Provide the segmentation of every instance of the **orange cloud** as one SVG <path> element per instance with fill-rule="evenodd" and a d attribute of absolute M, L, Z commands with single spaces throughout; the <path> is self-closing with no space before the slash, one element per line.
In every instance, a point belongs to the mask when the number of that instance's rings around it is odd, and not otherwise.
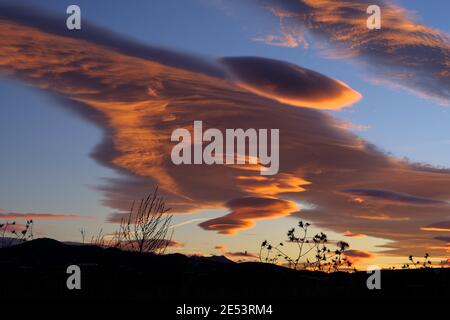
<path fill-rule="evenodd" d="M 26 219 L 30 220 L 49 219 L 79 219 L 88 218 L 90 217 L 73 214 L 64 214 L 42 213 L 16 213 L 12 212 L 10 213 L 0 213 L 0 219 Z"/>
<path fill-rule="evenodd" d="M 362 250 L 346 250 L 344 254 L 353 264 L 360 262 L 362 260 L 371 259 L 375 258 L 375 255 L 372 253 L 368 251 Z"/>
<path fill-rule="evenodd" d="M 296 37 L 291 33 L 286 32 L 281 35 L 268 35 L 264 37 L 257 37 L 253 38 L 254 41 L 261 42 L 266 44 L 275 46 L 286 47 L 295 48 L 299 46 L 299 43 L 302 43 L 306 48 L 307 44 L 304 38 L 300 35 Z"/>
<path fill-rule="evenodd" d="M 350 231 L 346 231 L 344 234 L 344 236 L 348 237 L 357 238 L 364 238 L 368 236 L 366 234 L 358 233 L 354 233 Z"/>
<path fill-rule="evenodd" d="M 396 217 L 390 216 L 386 214 L 375 214 L 373 215 L 357 215 L 354 217 L 361 219 L 371 220 L 382 221 L 407 221 L 411 219 L 408 217 Z"/>
<path fill-rule="evenodd" d="M 307 107 L 319 109 L 339 109 L 353 104 L 361 99 L 361 94 L 352 89 L 347 85 L 340 81 L 329 78 L 312 70 L 307 69 L 282 61 L 264 58 L 248 57 L 232 57 L 221 59 L 222 63 L 227 67 L 232 78 L 242 88 L 261 96 L 273 99 L 286 104 L 303 107 Z"/>
<path fill-rule="evenodd" d="M 420 230 L 429 231 L 448 232 L 450 232 L 450 228 L 446 228 L 432 227 L 421 227 L 423 228 L 420 228 Z"/>
<path fill-rule="evenodd" d="M 305 191 L 304 186 L 311 184 L 311 183 L 305 180 L 295 176 L 281 173 L 273 177 L 269 176 L 238 176 L 237 179 L 239 183 L 240 188 L 244 191 L 250 194 L 256 194 L 270 196 L 274 196 L 278 194 L 286 193 L 291 192 L 301 192 Z"/>
<path fill-rule="evenodd" d="M 299 210 L 296 204 L 290 201 L 273 198 L 263 197 L 246 197 L 232 200 L 227 203 L 227 207 L 233 211 L 225 216 L 213 219 L 200 223 L 201 227 L 207 230 L 212 230 L 217 231 L 222 234 L 233 235 L 239 230 L 250 228 L 254 226 L 256 220 L 277 218 L 288 215 Z"/>
<path fill-rule="evenodd" d="M 391 1 L 379 0 L 265 0 L 265 4 L 276 17 L 283 20 L 282 32 L 294 35 L 299 32 L 306 33 L 320 40 L 320 47 L 326 48 L 325 53 L 332 58 L 354 58 L 364 63 L 373 78 L 378 82 L 384 82 L 396 87 L 401 87 L 414 91 L 420 96 L 432 98 L 445 105 L 450 105 L 450 94 L 447 89 L 450 85 L 450 38 L 448 34 L 428 26 L 418 23 L 411 13 Z M 368 30 L 366 23 L 368 16 L 366 12 L 369 5 L 379 5 L 382 13 L 382 24 L 380 30 Z"/>
<path fill-rule="evenodd" d="M 184 247 L 185 245 L 186 244 L 173 240 L 166 240 L 167 246 L 170 247 Z"/>
<path fill-rule="evenodd" d="M 439 200 L 428 198 L 415 196 L 408 194 L 396 192 L 380 189 L 359 189 L 351 189 L 345 190 L 342 192 L 350 194 L 354 196 L 353 200 L 357 199 L 364 199 L 370 198 L 376 201 L 382 201 L 386 203 L 390 202 L 389 203 L 401 205 L 407 204 L 424 205 L 448 205 L 448 201 Z M 355 202 L 359 202 L 358 200 Z"/>
<path fill-rule="evenodd" d="M 305 37 L 305 33 L 301 29 L 293 27 L 288 23 L 286 24 L 284 18 L 293 16 L 292 14 L 286 13 L 285 15 L 279 14 L 280 23 L 280 27 L 281 35 L 275 35 L 271 34 L 264 37 L 257 37 L 253 38 L 254 41 L 261 42 L 269 45 L 285 47 L 295 48 L 301 45 L 306 49 L 309 45 Z"/>
<path fill-rule="evenodd" d="M 450 232 L 450 221 L 441 221 L 443 222 L 439 222 L 431 224 L 425 227 L 421 227 L 420 230 L 427 231 L 447 232 Z"/>

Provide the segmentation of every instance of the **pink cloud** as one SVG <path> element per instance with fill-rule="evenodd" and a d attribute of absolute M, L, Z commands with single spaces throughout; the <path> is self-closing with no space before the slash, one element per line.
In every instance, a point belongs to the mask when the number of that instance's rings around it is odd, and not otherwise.
<path fill-rule="evenodd" d="M 66 214 L 44 213 L 22 213 L 11 212 L 7 213 L 0 213 L 0 219 L 26 219 L 30 220 L 49 219 L 81 219 L 90 218 L 90 217 L 78 215 L 76 214 Z"/>

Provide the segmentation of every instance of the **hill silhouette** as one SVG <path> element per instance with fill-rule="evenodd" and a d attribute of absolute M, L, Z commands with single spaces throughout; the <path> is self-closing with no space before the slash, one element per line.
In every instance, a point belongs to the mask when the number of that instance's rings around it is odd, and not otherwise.
<path fill-rule="evenodd" d="M 224 257 L 189 257 L 179 254 L 157 255 L 123 251 L 113 248 L 105 248 L 89 245 L 70 245 L 51 239 L 34 240 L 10 247 L 0 249 L 0 271 L 1 277 L 0 300 L 15 298 L 64 299 L 148 299 L 165 301 L 174 300 L 190 300 L 221 301 L 234 300 L 297 301 L 301 299 L 412 299 L 449 299 L 450 269 L 402 270 L 385 270 L 381 271 L 382 283 L 382 290 L 368 290 L 366 286 L 367 272 L 348 273 L 340 272 L 330 274 L 308 271 L 296 271 L 275 265 L 251 262 L 235 263 Z M 67 275 L 66 270 L 68 266 L 75 264 L 81 268 L 81 290 L 68 290 L 66 286 Z"/>

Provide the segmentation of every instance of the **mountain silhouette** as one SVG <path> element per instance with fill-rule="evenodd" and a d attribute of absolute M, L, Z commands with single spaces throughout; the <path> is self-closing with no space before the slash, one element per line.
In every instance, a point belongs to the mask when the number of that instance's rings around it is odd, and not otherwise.
<path fill-rule="evenodd" d="M 180 254 L 158 255 L 124 251 L 113 248 L 103 248 L 91 245 L 66 244 L 52 239 L 43 238 L 0 249 L 0 272 L 2 276 L 0 290 L 0 300 L 13 298 L 66 299 L 150 299 L 164 301 L 194 299 L 213 301 L 226 301 L 232 299 L 250 300 L 295 301 L 302 299 L 391 299 L 406 298 L 429 299 L 450 299 L 450 269 L 402 270 L 385 270 L 381 272 L 382 290 L 367 290 L 366 282 L 369 275 L 365 272 L 347 273 L 343 272 L 327 273 L 307 271 L 297 271 L 271 264 L 252 262 L 236 263 L 223 256 L 201 257 L 190 257 Z M 67 268 L 71 265 L 79 265 L 81 272 L 81 290 L 70 290 L 66 288 Z"/>

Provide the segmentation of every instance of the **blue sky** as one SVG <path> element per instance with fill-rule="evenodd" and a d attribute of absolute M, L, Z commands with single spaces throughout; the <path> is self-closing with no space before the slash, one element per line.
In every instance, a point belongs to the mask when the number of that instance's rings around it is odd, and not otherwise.
<path fill-rule="evenodd" d="M 437 166 L 450 166 L 450 115 L 447 109 L 428 99 L 422 99 L 406 91 L 372 83 L 360 65 L 348 61 L 325 58 L 314 46 L 307 49 L 269 46 L 251 39 L 277 30 L 278 20 L 263 9 L 256 13 L 255 8 L 235 1 L 197 0 L 187 1 L 165 0 L 143 1 L 55 1 L 40 1 L 37 8 L 54 12 L 61 15 L 61 19 L 65 19 L 65 8 L 70 4 L 78 4 L 82 11 L 82 18 L 148 44 L 153 44 L 214 57 L 247 55 L 268 57 L 288 61 L 343 81 L 364 95 L 363 99 L 350 108 L 330 113 L 334 116 L 369 128 L 355 133 L 387 152 L 399 157 L 407 157 L 413 161 L 425 162 Z M 96 163 L 89 155 L 93 148 L 101 140 L 102 131 L 72 114 L 61 106 L 61 102 L 42 92 L 9 79 L 1 78 L 0 83 L 0 94 L 2 101 L 0 112 L 0 181 L 0 208 L 15 212 L 62 212 L 94 216 L 101 222 L 112 210 L 101 204 L 102 193 L 95 189 L 103 177 L 116 177 L 116 173 Z M 423 0 L 407 1 L 396 1 L 416 13 L 421 22 L 450 33 L 449 19 L 450 2 L 443 0 L 427 1 Z M 60 232 L 69 238 L 75 238 L 77 230 Z M 199 232 L 198 227 L 193 225 L 186 232 Z M 36 1 L 20 1 L 20 3 L 36 5 Z M 188 219 L 180 216 L 179 221 Z"/>

